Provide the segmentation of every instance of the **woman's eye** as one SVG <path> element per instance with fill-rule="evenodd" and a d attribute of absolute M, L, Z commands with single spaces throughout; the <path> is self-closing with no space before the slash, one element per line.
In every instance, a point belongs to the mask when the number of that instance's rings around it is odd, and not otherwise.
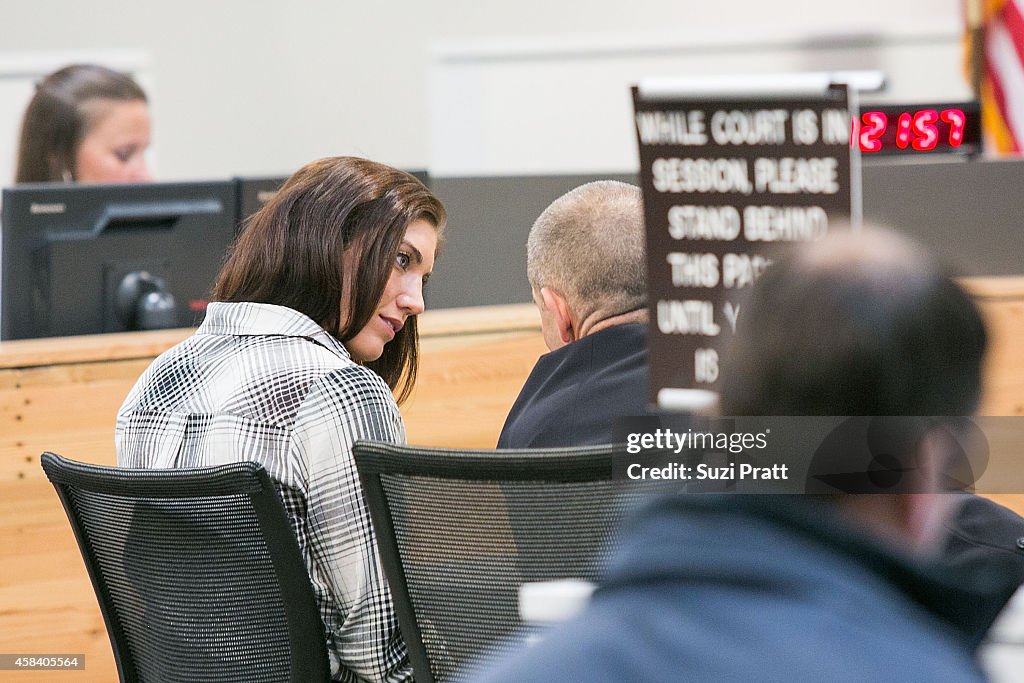
<path fill-rule="evenodd" d="M 135 152 L 135 148 L 120 148 L 113 151 L 118 160 L 123 163 L 127 163 L 131 159 Z"/>
<path fill-rule="evenodd" d="M 411 258 L 408 254 L 404 252 L 400 252 L 396 258 L 396 264 L 403 270 L 407 269 L 411 263 Z"/>

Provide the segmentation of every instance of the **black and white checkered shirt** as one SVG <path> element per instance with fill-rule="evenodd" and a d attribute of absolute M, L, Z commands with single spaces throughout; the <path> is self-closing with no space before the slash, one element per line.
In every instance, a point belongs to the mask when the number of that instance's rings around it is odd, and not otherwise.
<path fill-rule="evenodd" d="M 135 384 L 118 413 L 116 435 L 117 458 L 121 466 L 155 468 L 194 467 L 248 460 L 261 462 L 279 488 L 308 568 L 324 621 L 335 680 L 411 681 L 411 670 L 380 564 L 350 447 L 358 438 L 400 443 L 405 441 L 404 424 L 389 388 L 378 375 L 352 361 L 343 345 L 306 316 L 286 307 L 248 303 L 210 303 L 204 322 L 194 335 L 159 356 Z"/>

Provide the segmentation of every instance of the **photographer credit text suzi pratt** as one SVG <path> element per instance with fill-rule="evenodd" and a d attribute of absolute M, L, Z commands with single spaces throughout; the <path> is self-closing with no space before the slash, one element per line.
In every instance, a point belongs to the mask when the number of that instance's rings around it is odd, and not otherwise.
<path fill-rule="evenodd" d="M 756 433 L 698 432 L 691 430 L 680 432 L 662 428 L 647 432 L 634 432 L 627 435 L 626 452 L 635 455 L 643 452 L 670 453 L 678 455 L 684 451 L 688 454 L 701 453 L 701 460 L 711 460 L 711 456 L 724 456 L 754 450 L 765 450 L 769 431 Z M 721 481 L 760 480 L 784 481 L 789 479 L 789 465 L 778 463 L 766 466 L 749 463 L 724 462 L 718 465 L 707 462 L 663 462 L 654 467 L 636 461 L 626 467 L 626 476 L 632 480 Z"/>

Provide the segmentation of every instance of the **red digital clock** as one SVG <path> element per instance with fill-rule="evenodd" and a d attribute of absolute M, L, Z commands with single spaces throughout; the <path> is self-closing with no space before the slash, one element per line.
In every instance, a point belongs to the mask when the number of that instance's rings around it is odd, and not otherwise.
<path fill-rule="evenodd" d="M 866 106 L 858 118 L 852 119 L 851 146 L 857 144 L 864 155 L 884 155 L 951 152 L 969 154 L 981 152 L 980 108 L 977 102 L 963 102 L 942 104 Z"/>

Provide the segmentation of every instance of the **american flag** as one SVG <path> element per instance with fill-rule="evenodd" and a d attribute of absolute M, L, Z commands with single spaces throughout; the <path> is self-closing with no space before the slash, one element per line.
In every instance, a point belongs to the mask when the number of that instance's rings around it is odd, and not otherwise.
<path fill-rule="evenodd" d="M 967 66 L 974 89 L 981 103 L 983 128 L 987 148 L 1002 153 L 1021 153 L 1024 149 L 1024 0 L 966 0 L 964 5 L 967 28 Z"/>

